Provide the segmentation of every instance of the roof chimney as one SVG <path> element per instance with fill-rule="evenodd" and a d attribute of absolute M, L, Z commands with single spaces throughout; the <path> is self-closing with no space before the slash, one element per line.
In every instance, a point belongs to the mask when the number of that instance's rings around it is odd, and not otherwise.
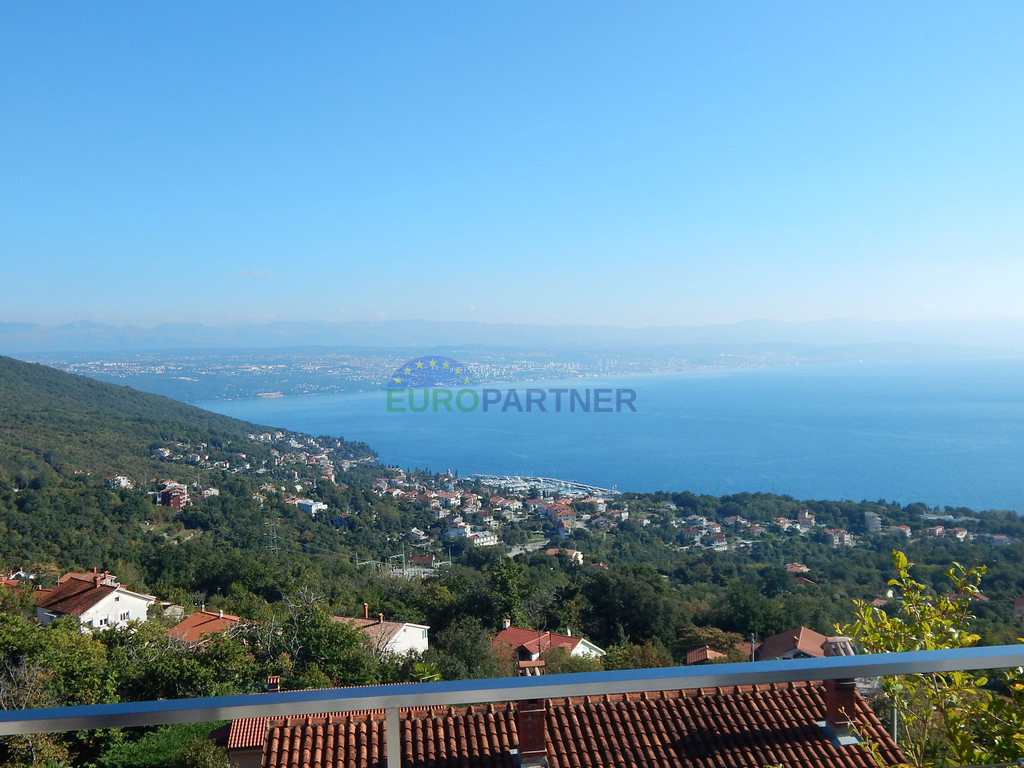
<path fill-rule="evenodd" d="M 854 679 L 840 679 L 825 681 L 826 717 L 825 724 L 834 734 L 841 744 L 848 743 L 853 736 L 854 722 L 854 716 L 856 705 L 856 685 Z"/>
<path fill-rule="evenodd" d="M 280 692 L 280 675 L 269 675 L 267 678 L 267 693 Z"/>
<path fill-rule="evenodd" d="M 218 618 L 224 619 L 224 613 L 222 609 L 221 608 L 218 612 Z"/>
<path fill-rule="evenodd" d="M 860 743 L 854 734 L 855 725 L 854 718 L 856 710 L 856 681 L 850 678 L 825 681 L 825 693 L 826 707 L 825 724 L 841 745 Z M 856 654 L 849 637 L 828 637 L 822 645 L 825 657 L 851 656 Z"/>
<path fill-rule="evenodd" d="M 379 624 L 383 624 L 384 620 L 384 614 L 379 612 L 378 617 L 378 622 Z"/>
<path fill-rule="evenodd" d="M 369 607 L 368 603 L 364 602 L 363 605 L 363 618 L 368 620 L 369 618 Z"/>
<path fill-rule="evenodd" d="M 502 625 L 503 629 L 509 629 L 511 626 L 511 619 L 506 617 L 502 621 Z"/>
<path fill-rule="evenodd" d="M 541 699 L 533 699 L 519 702 L 516 712 L 516 727 L 519 744 L 519 764 L 521 768 L 547 768 L 548 764 L 546 756 L 546 702 Z"/>
<path fill-rule="evenodd" d="M 843 636 L 837 636 L 833 637 L 827 637 L 822 646 L 825 657 L 848 656 L 856 655 L 850 638 Z"/>

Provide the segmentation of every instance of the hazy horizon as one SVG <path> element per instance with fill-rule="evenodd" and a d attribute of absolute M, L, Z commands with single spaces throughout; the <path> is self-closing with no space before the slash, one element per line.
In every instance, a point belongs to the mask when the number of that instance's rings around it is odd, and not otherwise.
<path fill-rule="evenodd" d="M 326 322 L 276 322 L 245 324 L 168 323 L 151 326 L 105 324 L 87 321 L 56 325 L 0 322 L 0 354 L 44 354 L 76 350 L 82 352 L 261 349 L 311 347 L 404 349 L 470 346 L 511 349 L 598 349 L 627 351 L 711 348 L 747 352 L 755 348 L 766 350 L 860 347 L 868 358 L 874 355 L 870 347 L 885 348 L 885 357 L 915 357 L 925 354 L 944 356 L 982 355 L 986 352 L 1024 354 L 1024 319 L 1008 318 L 972 321 L 946 320 L 887 322 L 848 318 L 836 318 L 821 321 L 793 322 L 754 320 L 722 324 L 633 328 L 604 324 L 487 323 L 476 321 L 388 320 Z"/>

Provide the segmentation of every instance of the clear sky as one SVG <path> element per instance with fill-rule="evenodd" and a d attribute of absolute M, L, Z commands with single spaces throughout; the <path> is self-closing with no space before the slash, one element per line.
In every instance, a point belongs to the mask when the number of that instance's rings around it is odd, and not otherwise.
<path fill-rule="evenodd" d="M 294 319 L 413 318 L 546 323 L 695 324 L 767 317 L 790 321 L 854 315 L 875 319 L 1024 315 L 1024 4 L 1017 0 L 982 2 L 594 2 L 495 0 L 380 2 L 92 2 L 0 3 L 0 321 L 224 322 Z"/>

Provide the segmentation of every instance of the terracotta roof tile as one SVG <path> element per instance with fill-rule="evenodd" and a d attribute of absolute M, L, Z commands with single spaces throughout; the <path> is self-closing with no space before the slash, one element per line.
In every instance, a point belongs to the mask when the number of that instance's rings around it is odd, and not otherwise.
<path fill-rule="evenodd" d="M 345 624 L 360 630 L 369 636 L 372 645 L 376 648 L 383 648 L 406 626 L 406 622 L 398 622 L 373 618 L 332 616 L 331 620 L 336 623 Z"/>
<path fill-rule="evenodd" d="M 51 590 L 39 590 L 36 594 L 36 602 L 38 606 L 54 613 L 79 616 L 102 600 L 105 596 L 117 591 L 117 587 L 101 584 L 97 586 L 91 581 L 76 579 L 70 579 Z"/>
<path fill-rule="evenodd" d="M 809 657 L 820 658 L 824 657 L 822 646 L 827 639 L 824 635 L 803 626 L 765 638 L 755 653 L 759 661 L 779 658 L 789 652 L 795 650 Z"/>
<path fill-rule="evenodd" d="M 499 632 L 495 638 L 495 643 L 511 645 L 514 649 L 524 648 L 533 654 L 543 653 L 556 648 L 560 648 L 570 652 L 580 643 L 582 637 L 553 633 L 545 631 L 516 627 L 510 627 Z"/>
<path fill-rule="evenodd" d="M 759 768 L 771 764 L 808 768 L 872 768 L 875 764 L 868 749 L 860 745 L 837 747 L 817 723 L 825 718 L 824 686 L 820 683 L 791 684 L 564 699 L 547 701 L 546 720 L 547 757 L 550 768 L 679 768 Z M 480 707 L 403 710 L 401 724 L 402 765 L 406 768 L 454 768 L 464 766 L 515 768 L 519 746 L 514 703 Z M 309 766 L 324 768 L 382 768 L 385 757 L 385 728 L 383 711 L 260 720 L 265 731 L 263 767 Z M 856 719 L 877 744 L 885 764 L 899 763 L 904 759 L 865 702 L 858 695 Z"/>
<path fill-rule="evenodd" d="M 704 645 L 687 651 L 685 659 L 685 663 L 688 665 L 698 664 L 718 659 L 725 659 L 727 655 L 708 646 Z"/>
<path fill-rule="evenodd" d="M 237 625 L 241 620 L 238 616 L 208 611 L 200 610 L 180 622 L 165 633 L 167 637 L 190 644 L 195 644 L 200 642 L 203 636 L 228 630 Z"/>

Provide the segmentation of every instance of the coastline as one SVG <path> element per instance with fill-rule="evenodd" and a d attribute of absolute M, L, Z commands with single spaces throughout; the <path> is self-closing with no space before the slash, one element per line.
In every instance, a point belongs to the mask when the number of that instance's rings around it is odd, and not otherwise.
<path fill-rule="evenodd" d="M 555 476 L 598 486 L 638 492 L 687 489 L 719 496 L 743 492 L 769 492 L 801 498 L 864 500 L 879 498 L 981 509 L 1024 509 L 1024 490 L 1015 480 L 1024 455 L 1024 363 L 1017 358 L 935 364 L 855 363 L 580 378 L 514 383 L 514 387 L 607 382 L 612 386 L 627 383 L 638 391 L 638 413 L 585 414 L 581 413 L 386 413 L 384 391 L 209 403 L 207 409 L 244 419 L 314 434 L 342 435 L 371 444 L 383 464 L 425 468 L 456 468 L 463 474 Z"/>

